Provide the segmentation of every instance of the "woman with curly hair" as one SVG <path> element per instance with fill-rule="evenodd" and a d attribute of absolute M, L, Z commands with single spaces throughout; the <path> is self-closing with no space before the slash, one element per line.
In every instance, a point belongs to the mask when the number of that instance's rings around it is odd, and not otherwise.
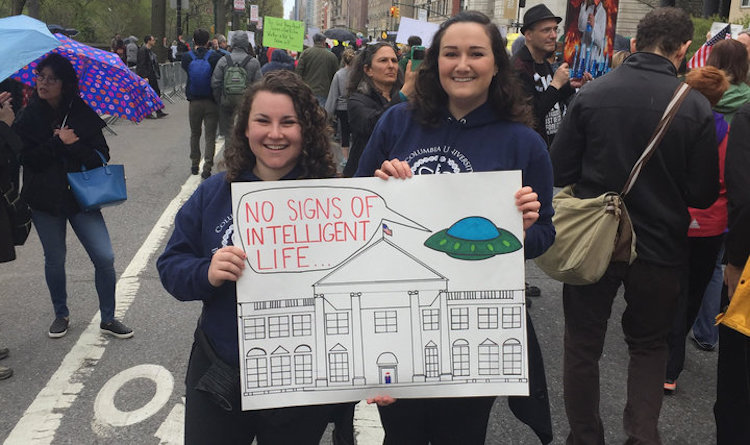
<path fill-rule="evenodd" d="M 377 124 L 360 160 L 356 175 L 406 179 L 418 174 L 429 174 L 508 170 L 522 170 L 523 187 L 515 193 L 516 205 L 523 219 L 526 259 L 541 255 L 553 243 L 555 234 L 551 219 L 552 168 L 545 141 L 529 126 L 533 121 L 530 105 L 524 98 L 516 75 L 513 71 L 498 28 L 483 13 L 465 10 L 444 22 L 436 33 L 418 73 L 415 95 L 410 103 L 398 104 L 386 111 Z M 385 444 L 407 443 L 412 444 L 484 444 L 487 422 L 495 397 L 408 399 L 397 401 L 385 394 L 367 401 L 377 403 L 385 432 Z M 551 441 L 551 421 L 541 354 L 530 320 L 527 316 L 530 398 L 512 398 L 511 407 L 524 422 L 531 425 L 543 443 Z M 492 196 L 497 190 L 489 189 L 475 191 Z"/>
<path fill-rule="evenodd" d="M 312 406 L 242 412 L 240 402 L 236 284 L 245 266 L 245 252 L 232 243 L 231 183 L 245 181 L 270 181 L 333 177 L 336 172 L 329 150 L 329 131 L 325 113 L 310 89 L 297 74 L 287 71 L 276 71 L 268 74 L 249 88 L 238 110 L 238 117 L 231 143 L 224 154 L 227 171 L 213 176 L 204 181 L 176 215 L 174 232 L 157 264 L 162 283 L 169 293 L 181 301 L 203 301 L 203 307 L 196 331 L 186 378 L 185 444 L 220 443 L 225 444 L 250 443 L 255 436 L 259 444 L 317 444 L 326 427 L 332 406 Z"/>

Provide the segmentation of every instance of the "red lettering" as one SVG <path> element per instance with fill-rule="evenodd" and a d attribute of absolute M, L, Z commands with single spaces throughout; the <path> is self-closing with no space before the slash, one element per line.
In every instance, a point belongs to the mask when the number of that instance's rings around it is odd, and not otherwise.
<path fill-rule="evenodd" d="M 302 261 L 306 259 L 306 256 L 302 255 L 302 249 L 306 250 L 309 248 L 306 246 L 301 246 L 297 248 L 297 267 L 300 268 L 305 268 L 309 267 L 309 265 L 305 263 L 304 265 Z"/>
<path fill-rule="evenodd" d="M 380 197 L 377 195 L 367 195 L 365 199 L 366 201 L 367 215 L 368 219 L 371 215 L 370 214 L 370 209 L 374 206 L 369 202 L 373 199 L 377 199 Z"/>

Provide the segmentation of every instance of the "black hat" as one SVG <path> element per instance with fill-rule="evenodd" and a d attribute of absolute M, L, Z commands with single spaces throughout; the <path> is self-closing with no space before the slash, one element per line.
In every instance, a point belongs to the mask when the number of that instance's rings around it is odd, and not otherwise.
<path fill-rule="evenodd" d="M 542 4 L 539 4 L 525 11 L 523 25 L 520 30 L 521 34 L 524 34 L 526 30 L 534 24 L 540 21 L 550 19 L 554 19 L 559 24 L 562 20 L 562 18 L 554 15 L 546 5 Z"/>

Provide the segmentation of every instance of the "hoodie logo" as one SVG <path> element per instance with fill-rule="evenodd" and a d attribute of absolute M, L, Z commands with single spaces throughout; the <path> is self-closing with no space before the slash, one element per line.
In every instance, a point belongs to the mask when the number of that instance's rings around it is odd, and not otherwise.
<path fill-rule="evenodd" d="M 229 246 L 234 244 L 232 237 L 234 232 L 233 216 L 230 214 L 221 221 L 214 229 L 215 233 L 223 233 L 221 239 L 221 245 L 212 249 L 212 253 L 214 253 L 221 248 Z"/>
<path fill-rule="evenodd" d="M 472 172 L 473 168 L 468 158 L 460 151 L 449 146 L 437 146 L 413 151 L 406 157 L 405 161 L 411 165 L 412 173 L 416 175 L 427 174 L 449 174 L 465 172 Z"/>

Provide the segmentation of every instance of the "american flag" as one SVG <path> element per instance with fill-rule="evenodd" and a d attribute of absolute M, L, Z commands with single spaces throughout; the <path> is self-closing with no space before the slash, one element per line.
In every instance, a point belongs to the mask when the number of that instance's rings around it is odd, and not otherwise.
<path fill-rule="evenodd" d="M 729 24 L 707 41 L 699 48 L 687 64 L 688 69 L 693 69 L 705 66 L 712 49 L 713 45 L 722 40 L 727 39 L 731 39 L 731 25 Z"/>
<path fill-rule="evenodd" d="M 382 225 L 382 230 L 385 235 L 392 236 L 393 233 L 391 229 L 384 223 Z"/>

